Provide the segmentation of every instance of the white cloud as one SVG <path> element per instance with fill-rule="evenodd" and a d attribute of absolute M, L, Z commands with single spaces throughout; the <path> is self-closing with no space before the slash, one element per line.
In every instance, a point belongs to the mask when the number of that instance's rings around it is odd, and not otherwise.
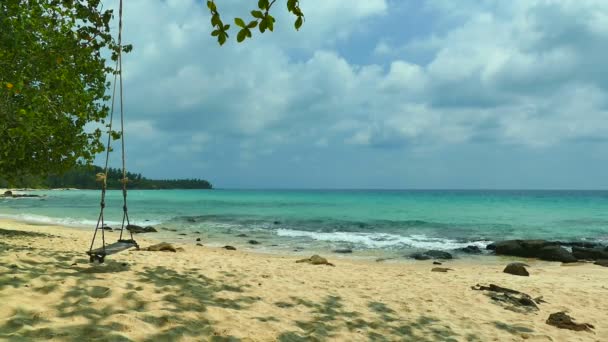
<path fill-rule="evenodd" d="M 602 138 L 608 133 L 607 101 L 608 67 L 604 61 L 608 51 L 608 1 L 533 1 L 431 1 L 428 6 L 437 20 L 452 25 L 441 33 L 431 32 L 394 47 L 379 31 L 371 34 L 378 41 L 370 55 L 393 59 L 387 63 L 356 65 L 347 50 L 336 43 L 357 40 L 359 33 L 369 30 L 369 21 L 392 15 L 384 0 L 331 1 L 302 1 L 307 20 L 300 33 L 292 29 L 293 18 L 282 8 L 277 8 L 277 32 L 261 35 L 256 32 L 254 39 L 239 45 L 232 40 L 221 49 L 209 34 L 209 18 L 203 3 L 193 0 L 155 1 L 133 0 L 125 4 L 125 39 L 135 45 L 135 52 L 125 57 L 126 94 L 134 135 L 157 136 L 159 146 L 198 133 L 191 140 L 172 143 L 171 151 L 185 156 L 207 151 L 200 146 L 230 139 L 243 162 L 274 153 L 279 145 L 324 146 L 336 143 L 383 147 L 398 147 L 406 145 L 433 146 L 463 143 L 477 140 L 536 147 L 550 146 L 568 140 Z M 237 14 L 248 13 L 250 8 L 235 1 L 221 2 L 226 20 Z M 415 63 L 406 54 L 412 49 L 424 49 L 431 56 L 427 61 Z"/>

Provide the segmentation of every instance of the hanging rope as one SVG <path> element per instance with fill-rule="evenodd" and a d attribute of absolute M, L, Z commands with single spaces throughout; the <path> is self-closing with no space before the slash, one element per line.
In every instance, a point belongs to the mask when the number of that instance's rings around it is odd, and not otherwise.
<path fill-rule="evenodd" d="M 120 233 L 119 242 L 128 242 L 137 246 L 133 238 L 133 233 L 129 230 L 131 239 L 126 241 L 122 239 L 124 230 L 130 225 L 127 204 L 127 187 L 128 179 L 126 176 L 126 164 L 124 134 L 124 113 L 123 92 L 122 69 L 122 28 L 123 0 L 119 1 L 119 21 L 117 58 L 114 70 L 114 80 L 110 113 L 110 121 L 108 125 L 108 136 L 105 159 L 104 172 L 96 174 L 96 179 L 102 183 L 101 187 L 100 212 L 92 242 L 88 253 L 92 256 L 93 249 L 98 230 L 101 230 L 102 241 L 101 256 L 100 260 L 102 263 L 106 253 L 104 214 L 108 172 L 109 156 L 111 149 L 113 119 L 115 108 L 117 83 L 119 85 L 120 103 L 120 130 L 121 144 L 122 166 L 122 178 L 120 181 L 122 185 L 123 205 L 123 215 Z"/>

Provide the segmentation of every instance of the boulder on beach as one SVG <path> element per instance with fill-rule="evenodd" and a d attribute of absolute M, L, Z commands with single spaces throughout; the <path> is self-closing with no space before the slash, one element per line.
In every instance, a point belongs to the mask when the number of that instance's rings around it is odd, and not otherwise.
<path fill-rule="evenodd" d="M 235 250 L 237 249 L 233 246 L 227 245 L 223 247 L 224 249 L 229 250 Z"/>
<path fill-rule="evenodd" d="M 558 312 L 556 313 L 552 313 L 547 320 L 546 323 L 561 329 L 565 329 L 577 331 L 586 331 L 591 332 L 594 327 L 593 325 L 586 323 L 576 323 L 573 318 L 564 312 Z"/>
<path fill-rule="evenodd" d="M 593 264 L 601 266 L 608 267 L 608 259 L 604 259 L 606 260 L 598 260 Z"/>
<path fill-rule="evenodd" d="M 142 233 L 146 233 L 157 232 L 157 231 L 154 227 L 150 226 L 143 227 L 136 225 L 135 225 L 130 224 L 126 226 L 126 229 L 132 233 L 137 234 Z"/>
<path fill-rule="evenodd" d="M 312 265 L 321 265 L 336 266 L 333 264 L 328 262 L 328 260 L 318 255 L 314 255 L 309 258 L 297 260 L 296 263 L 308 263 Z"/>
<path fill-rule="evenodd" d="M 176 252 L 179 250 L 170 244 L 165 242 L 160 242 L 162 243 L 155 244 L 141 250 L 148 251 L 155 251 L 172 252 Z"/>
<path fill-rule="evenodd" d="M 528 265 L 523 263 L 519 263 L 515 262 L 516 263 L 511 263 L 507 265 L 503 271 L 505 273 L 506 273 L 519 276 L 529 276 L 529 273 L 525 267 L 529 266 Z"/>
<path fill-rule="evenodd" d="M 608 251 L 600 247 L 592 248 L 576 247 L 572 247 L 572 254 L 577 258 L 583 260 L 595 260 L 608 259 Z"/>
<path fill-rule="evenodd" d="M 569 251 L 559 245 L 559 242 L 542 240 L 506 240 L 502 241 L 496 242 L 487 246 L 486 249 L 494 250 L 497 255 L 504 255 L 531 258 L 537 258 L 548 261 L 572 262 L 576 262 L 577 260 Z"/>
<path fill-rule="evenodd" d="M 453 259 L 453 256 L 449 253 L 444 251 L 434 250 L 428 250 L 430 251 L 421 252 L 417 252 L 410 255 L 409 257 L 418 260 L 440 259 L 444 259 L 445 260 L 449 259 Z"/>

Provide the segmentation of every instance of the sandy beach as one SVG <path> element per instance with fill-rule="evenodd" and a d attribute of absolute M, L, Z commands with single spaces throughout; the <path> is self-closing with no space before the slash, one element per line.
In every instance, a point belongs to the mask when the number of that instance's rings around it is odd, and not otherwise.
<path fill-rule="evenodd" d="M 185 250 L 177 253 L 167 252 L 128 251 L 109 257 L 104 265 L 90 265 L 86 253 L 92 232 L 57 226 L 32 225 L 0 219 L 0 340 L 16 341 L 33 340 L 77 341 L 92 340 L 115 341 L 322 341 L 326 340 L 363 341 L 605 341 L 608 334 L 606 316 L 608 304 L 608 268 L 587 264 L 566 265 L 529 260 L 531 277 L 513 276 L 502 272 L 504 265 L 513 259 L 496 259 L 484 263 L 462 259 L 442 264 L 454 270 L 446 273 L 432 272 L 432 261 L 379 262 L 354 260 L 334 255 L 325 255 L 336 267 L 296 263 L 297 256 L 271 255 L 242 250 L 232 251 L 195 245 L 192 235 L 192 243 L 175 245 Z M 524 292 L 544 300 L 537 311 L 520 312 L 509 309 L 489 297 L 487 291 L 474 291 L 471 286 L 495 284 Z M 591 323 L 595 328 L 592 332 L 558 329 L 545 323 L 550 313 L 566 311 L 580 323 Z M 138 238 L 142 248 L 158 242 L 150 235 Z M 116 238 L 116 233 L 109 233 L 108 241 Z"/>

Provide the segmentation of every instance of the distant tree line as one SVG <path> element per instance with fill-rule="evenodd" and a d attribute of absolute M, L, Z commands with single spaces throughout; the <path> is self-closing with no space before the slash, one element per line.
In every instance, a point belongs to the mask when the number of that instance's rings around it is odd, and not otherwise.
<path fill-rule="evenodd" d="M 100 182 L 96 181 L 96 174 L 103 173 L 103 168 L 98 166 L 78 166 L 60 175 L 50 175 L 46 177 L 27 176 L 23 176 L 16 180 L 9 182 L 0 178 L 0 187 L 33 188 L 68 188 L 91 189 L 97 189 L 101 188 Z M 208 181 L 200 179 L 175 179 L 155 180 L 144 177 L 138 173 L 127 172 L 126 177 L 128 178 L 127 189 L 212 189 L 212 185 Z M 121 189 L 122 170 L 117 168 L 109 168 L 107 174 L 106 181 L 108 189 Z"/>

